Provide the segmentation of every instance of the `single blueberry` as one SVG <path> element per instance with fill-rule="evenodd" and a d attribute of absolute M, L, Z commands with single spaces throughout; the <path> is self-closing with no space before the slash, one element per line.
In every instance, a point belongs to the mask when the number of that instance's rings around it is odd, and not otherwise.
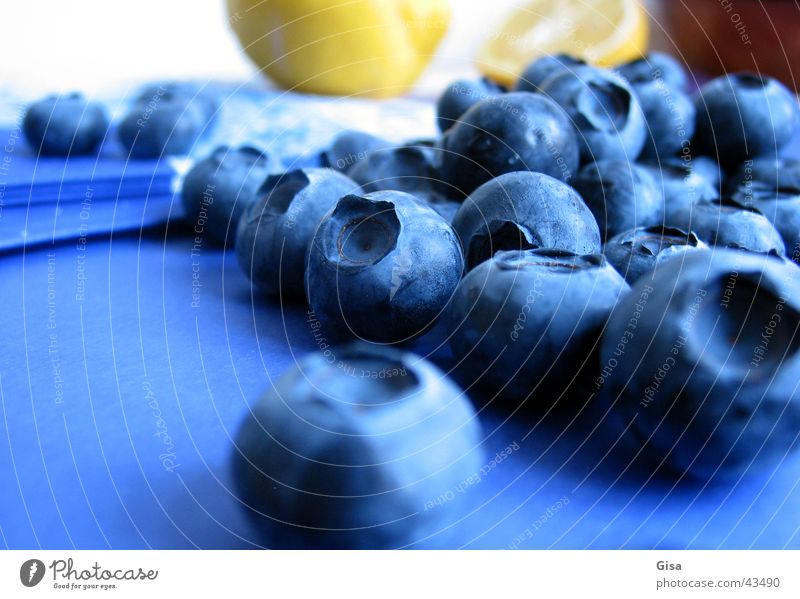
<path fill-rule="evenodd" d="M 199 92 L 193 93 L 181 84 L 163 84 L 159 86 L 151 86 L 138 95 L 127 115 L 123 118 L 118 128 L 118 137 L 131 158 L 158 158 L 168 155 L 180 155 L 189 153 L 201 135 L 209 129 L 214 118 L 216 101 Z"/>
<path fill-rule="evenodd" d="M 196 104 L 202 111 L 207 121 L 215 121 L 220 110 L 220 103 L 215 93 L 204 87 L 198 87 L 197 85 L 186 82 L 165 81 L 149 84 L 140 89 L 139 93 L 134 96 L 133 104 L 142 104 L 147 105 L 153 102 L 160 102 L 161 100 L 182 102 Z"/>
<path fill-rule="evenodd" d="M 214 242 L 232 245 L 241 216 L 256 199 L 256 192 L 267 176 L 282 170 L 280 162 L 261 150 L 250 146 L 235 148 L 220 145 L 206 158 L 197 162 L 186 175 L 182 185 L 181 198 L 186 217 L 195 235 L 206 236 Z"/>
<path fill-rule="evenodd" d="M 433 158 L 429 148 L 418 146 L 401 146 L 393 148 L 382 149 L 371 152 L 366 158 L 358 162 L 347 172 L 348 176 L 358 183 L 365 192 L 392 190 L 403 191 L 427 200 L 438 200 L 447 198 L 447 187 L 439 178 L 439 174 L 433 162 Z"/>
<path fill-rule="evenodd" d="M 774 189 L 783 188 L 800 188 L 800 160 L 791 158 L 763 157 L 744 161 L 736 172 L 726 179 L 725 184 L 728 193 L 733 194 L 752 185 L 759 184 L 768 186 Z"/>
<path fill-rule="evenodd" d="M 310 168 L 290 171 L 284 174 L 269 176 L 256 193 L 256 199 L 244 213 L 238 228 L 236 243 L 236 251 L 238 262 L 242 270 L 259 290 L 270 295 L 288 298 L 303 297 L 305 270 L 308 247 L 317 227 L 325 214 L 345 195 L 358 192 L 358 185 L 344 175 L 327 168 Z"/>
<path fill-rule="evenodd" d="M 710 249 L 705 243 L 699 240 L 695 234 L 678 229 L 660 226 L 639 228 L 619 234 L 611 239 L 604 245 L 603 252 L 610 264 L 622 275 L 629 284 L 633 284 L 648 273 L 654 273 L 660 265 L 668 260 L 681 256 L 690 251 Z"/>
<path fill-rule="evenodd" d="M 646 56 L 621 65 L 617 68 L 618 72 L 632 84 L 636 85 L 657 80 L 661 80 L 670 87 L 679 90 L 685 91 L 688 87 L 689 80 L 687 72 L 683 65 L 671 55 L 660 52 L 651 52 Z"/>
<path fill-rule="evenodd" d="M 585 163 L 607 159 L 619 159 L 636 160 L 644 147 L 647 133 L 644 115 L 633 90 L 623 78 L 612 72 L 588 66 L 583 66 L 547 79 L 542 86 L 542 92 L 551 98 L 565 110 L 578 134 L 581 161 Z"/>
<path fill-rule="evenodd" d="M 443 133 L 459 120 L 464 113 L 475 104 L 482 100 L 496 96 L 504 92 L 503 88 L 491 80 L 485 77 L 477 80 L 459 80 L 450 84 L 438 99 L 436 107 L 438 129 Z"/>
<path fill-rule="evenodd" d="M 698 154 L 688 154 L 688 160 L 694 173 L 705 179 L 717 190 L 721 189 L 721 184 L 723 177 L 723 172 L 722 168 L 718 162 L 710 157 Z M 685 160 L 682 154 L 681 160 Z"/>
<path fill-rule="evenodd" d="M 300 549 L 386 549 L 410 546 L 429 537 L 442 535 L 457 518 L 457 500 L 441 510 L 428 507 L 475 475 L 482 467 L 481 431 L 474 409 L 462 391 L 435 366 L 418 356 L 391 348 L 356 344 L 309 355 L 294 365 L 253 405 L 237 436 L 233 457 L 233 473 L 238 496 L 269 547 Z"/>
<path fill-rule="evenodd" d="M 800 265 L 800 188 L 787 186 L 776 188 L 771 185 L 762 183 L 753 183 L 752 185 L 741 188 L 733 197 L 742 204 L 756 208 L 770 221 L 780 234 L 785 245 L 787 256 Z"/>
<path fill-rule="evenodd" d="M 533 250 L 500 252 L 468 273 L 459 285 L 453 297 L 447 318 L 452 351 L 457 362 L 457 369 L 470 384 L 477 384 L 493 396 L 501 396 L 518 404 L 532 396 L 536 405 L 549 407 L 559 401 L 582 402 L 588 398 L 562 395 L 570 388 L 577 389 L 584 385 L 586 375 L 594 375 L 598 367 L 596 350 L 605 321 L 616 303 L 629 289 L 623 278 L 599 255 L 580 256 L 563 250 Z"/>
<path fill-rule="evenodd" d="M 692 163 L 676 158 L 669 161 L 648 161 L 640 164 L 652 176 L 663 198 L 665 215 L 683 212 L 690 209 L 693 204 L 699 200 L 706 199 L 714 199 L 719 197 L 719 188 L 711 183 L 703 173 Z"/>
<path fill-rule="evenodd" d="M 665 158 L 677 155 L 685 148 L 689 148 L 695 129 L 696 112 L 694 103 L 688 95 L 679 89 L 668 85 L 661 79 L 632 84 L 645 117 L 648 131 L 644 148 L 640 156 L 645 159 Z"/>
<path fill-rule="evenodd" d="M 368 133 L 355 130 L 345 130 L 337 135 L 326 150 L 322 152 L 322 164 L 344 174 L 358 162 L 366 159 L 369 154 L 377 150 L 392 147 L 391 143 Z"/>
<path fill-rule="evenodd" d="M 33 103 L 27 109 L 23 118 L 22 127 L 26 140 L 33 150 L 43 155 L 81 155 L 95 152 L 104 138 L 108 129 L 109 121 L 106 111 L 102 104 L 87 100 L 82 94 L 75 93 L 61 96 L 54 95 Z"/>
<path fill-rule="evenodd" d="M 603 242 L 620 233 L 639 227 L 645 227 L 660 224 L 663 217 L 663 197 L 655 181 L 647 169 L 621 159 L 600 161 L 585 166 L 573 181 L 573 186 L 581 195 L 593 214 L 599 226 Z"/>
<path fill-rule="evenodd" d="M 524 171 L 505 174 L 486 183 L 474 191 L 461 206 L 453 221 L 453 226 L 461 242 L 468 269 L 472 269 L 501 250 L 546 249 L 560 249 L 580 254 L 600 253 L 600 233 L 596 222 L 589 209 L 575 190 L 558 180 L 543 174 Z"/>
<path fill-rule="evenodd" d="M 563 73 L 572 71 L 577 67 L 586 65 L 586 61 L 564 53 L 553 55 L 545 55 L 535 60 L 526 67 L 516 84 L 515 91 L 519 91 L 538 92 L 545 81 L 552 76 Z"/>
<path fill-rule="evenodd" d="M 665 225 L 688 231 L 692 231 L 703 241 L 712 246 L 744 249 L 752 252 L 765 253 L 773 252 L 781 256 L 785 256 L 785 246 L 780 234 L 765 216 L 757 209 L 730 196 L 715 199 L 700 200 L 691 205 L 675 211 L 668 211 L 665 216 Z"/>
<path fill-rule="evenodd" d="M 614 310 L 602 340 L 602 376 L 596 380 L 613 414 L 655 461 L 705 481 L 720 477 L 737 477 L 746 471 L 779 463 L 798 444 L 800 425 L 800 286 L 796 265 L 770 256 L 732 250 L 716 250 L 712 252 L 695 252 L 664 264 L 653 278 L 642 278 Z"/>
<path fill-rule="evenodd" d="M 579 164 L 578 142 L 567 115 L 558 105 L 542 95 L 525 92 L 517 92 L 481 101 L 468 110 L 456 124 L 444 134 L 441 171 L 443 179 L 463 195 L 467 195 L 482 184 L 505 173 L 517 171 L 530 171 L 541 172 L 566 182 L 575 173 Z"/>
<path fill-rule="evenodd" d="M 747 159 L 762 156 L 775 158 L 797 132 L 800 121 L 800 111 L 796 97 L 782 84 L 773 78 L 748 73 L 727 74 L 713 80 L 702 87 L 695 98 L 697 117 L 696 132 L 694 142 L 700 150 L 710 155 L 728 167 L 737 165 Z"/>
<path fill-rule="evenodd" d="M 463 272 L 463 258 L 456 234 L 446 221 L 422 201 L 407 193 L 396 191 L 380 191 L 363 195 L 346 195 L 326 216 L 315 233 L 309 249 L 306 284 L 308 303 L 330 337 L 355 336 L 378 342 L 400 342 L 420 334 L 432 325 L 449 300 Z"/>

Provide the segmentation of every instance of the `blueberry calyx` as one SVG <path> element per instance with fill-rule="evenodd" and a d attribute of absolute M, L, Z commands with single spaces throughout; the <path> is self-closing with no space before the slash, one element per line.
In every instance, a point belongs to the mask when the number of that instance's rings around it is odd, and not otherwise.
<path fill-rule="evenodd" d="M 572 272 L 600 267 L 606 264 L 606 258 L 600 254 L 581 255 L 566 250 L 547 248 L 502 251 L 495 254 L 494 259 L 496 266 L 502 270 L 517 270 L 532 267 L 544 267 L 556 272 Z"/>
<path fill-rule="evenodd" d="M 263 210 L 259 211 L 253 211 L 249 216 L 247 222 L 252 223 L 264 217 L 279 217 L 286 213 L 294 200 L 310 182 L 306 174 L 301 170 L 293 170 L 281 175 L 269 175 L 258 191 L 258 197 L 263 199 Z"/>
<path fill-rule="evenodd" d="M 632 97 L 628 91 L 612 82 L 604 81 L 591 81 L 582 88 L 577 99 L 577 106 L 580 116 L 584 119 L 586 124 L 598 131 L 613 132 L 620 131 L 626 126 Z"/>
<path fill-rule="evenodd" d="M 355 195 L 348 195 L 341 199 L 331 216 L 334 225 L 328 229 L 335 238 L 334 243 L 329 243 L 326 249 L 327 259 L 336 266 L 359 269 L 378 263 L 395 249 L 402 227 L 392 201 L 373 200 Z"/>
<path fill-rule="evenodd" d="M 629 235 L 620 241 L 621 245 L 629 246 L 635 251 L 651 256 L 655 256 L 668 249 L 675 246 L 686 246 L 697 248 L 701 242 L 694 232 L 687 232 L 677 227 L 659 226 L 652 226 L 644 229 L 631 231 Z"/>
<path fill-rule="evenodd" d="M 468 252 L 468 265 L 470 269 L 490 258 L 499 251 L 535 249 L 541 247 L 541 243 L 536 240 L 529 229 L 516 222 L 505 220 L 492 221 L 488 226 L 488 234 L 478 234 L 471 241 Z"/>

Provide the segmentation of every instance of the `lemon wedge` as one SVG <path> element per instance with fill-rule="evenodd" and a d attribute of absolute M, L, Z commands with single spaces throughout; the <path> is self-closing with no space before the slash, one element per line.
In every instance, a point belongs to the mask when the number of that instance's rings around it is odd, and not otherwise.
<path fill-rule="evenodd" d="M 601 66 L 610 66 L 640 57 L 646 51 L 649 38 L 649 23 L 647 14 L 640 0 L 534 0 L 519 8 L 496 30 L 491 33 L 479 52 L 476 65 L 484 74 L 506 85 L 512 85 L 526 66 L 537 57 L 549 54 L 566 53 Z"/>

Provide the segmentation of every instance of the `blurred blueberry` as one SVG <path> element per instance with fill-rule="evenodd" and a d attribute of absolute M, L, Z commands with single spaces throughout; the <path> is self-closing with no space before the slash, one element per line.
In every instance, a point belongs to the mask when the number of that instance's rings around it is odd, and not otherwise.
<path fill-rule="evenodd" d="M 517 171 L 536 171 L 566 181 L 574 174 L 578 167 L 579 155 L 577 140 L 565 112 L 556 104 L 544 96 L 525 92 L 516 92 L 481 101 L 468 110 L 456 124 L 448 130 L 443 139 L 442 178 L 462 194 L 467 195 L 482 184 L 502 174 Z"/>
<path fill-rule="evenodd" d="M 795 265 L 771 256 L 731 250 L 695 252 L 662 265 L 654 278 L 642 278 L 615 309 L 602 340 L 602 375 L 596 380 L 619 422 L 655 461 L 705 481 L 738 476 L 746 471 L 777 464 L 798 444 L 800 425 L 800 283 Z"/>
<path fill-rule="evenodd" d="M 702 199 L 714 199 L 720 196 L 718 187 L 713 186 L 694 164 L 676 158 L 669 161 L 647 161 L 640 164 L 652 176 L 663 198 L 665 216 L 683 212 L 690 209 L 695 202 Z"/>
<path fill-rule="evenodd" d="M 588 66 L 583 66 L 547 79 L 542 86 L 542 92 L 551 98 L 565 110 L 578 134 L 581 161 L 585 163 L 607 159 L 619 159 L 636 160 L 644 147 L 647 134 L 644 115 L 633 90 L 623 78 L 612 72 Z"/>
<path fill-rule="evenodd" d="M 546 55 L 536 59 L 526 67 L 516 84 L 515 91 L 519 91 L 538 92 L 545 81 L 554 75 L 572 71 L 577 67 L 586 65 L 585 61 L 579 58 L 564 53 L 553 55 Z"/>
<path fill-rule="evenodd" d="M 541 248 L 560 249 L 581 254 L 599 253 L 601 247 L 598 226 L 589 209 L 575 190 L 558 180 L 543 174 L 524 171 L 502 175 L 477 188 L 465 201 L 452 222 L 461 242 L 468 269 L 472 269 L 501 250 L 517 250 Z"/>
<path fill-rule="evenodd" d="M 753 184 L 764 184 L 774 189 L 781 188 L 800 188 L 800 160 L 791 158 L 762 157 L 751 160 L 747 160 L 741 164 L 738 170 L 726 179 L 725 185 L 728 193 L 735 193 Z"/>
<path fill-rule="evenodd" d="M 683 65 L 672 56 L 661 52 L 651 52 L 646 56 L 621 65 L 616 70 L 633 85 L 661 80 L 668 86 L 675 89 L 685 91 L 688 87 L 689 80 L 686 70 Z"/>
<path fill-rule="evenodd" d="M 463 271 L 463 258 L 456 234 L 447 222 L 422 201 L 407 193 L 396 191 L 381 191 L 362 195 L 344 196 L 322 221 L 309 248 L 306 285 L 307 298 L 313 312 L 331 337 L 354 336 L 377 342 L 401 342 L 420 334 L 433 324 L 448 301 Z"/>
<path fill-rule="evenodd" d="M 666 261 L 694 250 L 708 250 L 708 246 L 698 239 L 696 235 L 682 230 L 659 226 L 639 228 L 619 234 L 608 241 L 603 248 L 603 253 L 611 265 L 622 275 L 629 284 L 633 284 L 645 275 L 653 272 Z"/>
<path fill-rule="evenodd" d="M 459 80 L 450 84 L 438 99 L 436 107 L 437 115 L 437 125 L 440 132 L 444 132 L 452 126 L 467 110 L 480 101 L 503 93 L 504 89 L 491 80 L 485 77 L 477 80 Z"/>
<path fill-rule="evenodd" d="M 593 214 L 599 226 L 603 242 L 620 233 L 639 227 L 645 227 L 660 224 L 663 217 L 663 196 L 655 181 L 646 168 L 618 159 L 601 161 L 585 166 L 573 181 L 573 186 L 581 195 Z"/>
<path fill-rule="evenodd" d="M 667 212 L 664 223 L 668 226 L 693 231 L 703 241 L 712 246 L 735 248 L 761 253 L 773 252 L 781 256 L 785 255 L 785 246 L 779 233 L 766 217 L 757 209 L 729 196 L 723 198 L 700 200 L 679 210 Z"/>
<path fill-rule="evenodd" d="M 458 369 L 467 382 L 477 384 L 492 396 L 507 398 L 517 404 L 531 397 L 536 406 L 547 408 L 558 402 L 582 402 L 587 399 L 574 393 L 567 397 L 560 396 L 569 388 L 580 389 L 587 374 L 593 376 L 598 367 L 596 350 L 605 321 L 619 298 L 628 291 L 628 286 L 620 275 L 599 255 L 580 256 L 563 250 L 538 249 L 534 250 L 500 252 L 468 273 L 456 289 L 447 317 L 451 346 Z"/>
<path fill-rule="evenodd" d="M 377 150 L 391 147 L 391 143 L 368 133 L 355 130 L 345 130 L 335 137 L 328 148 L 322 152 L 322 164 L 339 172 L 345 173 L 360 161 L 366 159 L 369 154 Z"/>
<path fill-rule="evenodd" d="M 159 86 L 150 86 L 138 95 L 128 113 L 122 120 L 118 128 L 118 137 L 131 158 L 158 158 L 168 155 L 181 155 L 189 153 L 201 135 L 209 129 L 216 113 L 216 100 L 199 91 L 193 90 L 182 84 L 163 84 Z"/>
<path fill-rule="evenodd" d="M 241 216 L 256 199 L 256 192 L 268 175 L 283 170 L 281 163 L 262 150 L 249 146 L 234 148 L 219 146 L 206 158 L 197 162 L 185 176 L 181 193 L 182 204 L 188 221 L 195 235 L 206 236 L 214 242 L 232 245 Z"/>
<path fill-rule="evenodd" d="M 365 192 L 392 190 L 403 191 L 414 195 L 422 199 L 431 200 L 444 199 L 448 188 L 439 179 L 439 174 L 433 162 L 433 157 L 428 148 L 417 146 L 401 146 L 393 148 L 382 149 L 371 152 L 367 157 L 354 165 L 346 174 L 360 185 Z"/>
<path fill-rule="evenodd" d="M 677 156 L 682 149 L 689 146 L 695 130 L 695 105 L 686 93 L 668 85 L 661 79 L 632 84 L 644 114 L 648 131 L 644 148 L 641 155 L 643 159 Z"/>
<path fill-rule="evenodd" d="M 356 344 L 309 355 L 289 369 L 253 406 L 239 430 L 233 455 L 234 480 L 239 497 L 269 547 L 299 549 L 387 549 L 404 547 L 444 533 L 457 518 L 457 500 L 436 510 L 427 507 L 477 474 L 482 465 L 481 432 L 475 411 L 461 390 L 433 365 L 419 356 L 389 348 Z"/>
<path fill-rule="evenodd" d="M 747 159 L 762 156 L 775 158 L 794 136 L 800 124 L 800 111 L 796 97 L 782 84 L 773 78 L 747 73 L 738 73 L 721 76 L 704 85 L 699 91 L 696 97 L 697 124 L 694 142 L 697 147 L 727 166 L 735 166 Z"/>
<path fill-rule="evenodd" d="M 786 253 L 789 258 L 800 264 L 800 188 L 787 186 L 776 188 L 771 185 L 762 183 L 753 183 L 752 185 L 741 188 L 733 197 L 742 204 L 756 208 L 770 221 L 780 234 L 786 247 Z"/>
<path fill-rule="evenodd" d="M 105 108 L 98 102 L 88 101 L 82 94 L 73 93 L 68 95 L 54 95 L 33 103 L 27 109 L 23 119 L 22 127 L 26 139 L 33 150 L 43 155 L 81 155 L 96 152 L 108 129 L 109 121 Z"/>
<path fill-rule="evenodd" d="M 316 229 L 325 214 L 344 196 L 358 191 L 358 185 L 344 175 L 327 168 L 311 168 L 291 171 L 284 174 L 269 176 L 257 192 L 256 199 L 242 216 L 236 239 L 236 250 L 238 262 L 242 270 L 251 280 L 257 289 L 268 294 L 287 298 L 303 296 L 306 260 L 308 247 Z"/>

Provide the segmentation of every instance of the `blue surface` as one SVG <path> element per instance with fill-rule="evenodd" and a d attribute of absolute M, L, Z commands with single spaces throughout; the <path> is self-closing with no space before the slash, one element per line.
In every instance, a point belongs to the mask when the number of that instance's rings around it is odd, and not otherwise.
<path fill-rule="evenodd" d="M 233 495 L 228 465 L 235 433 L 249 405 L 297 358 L 317 347 L 303 307 L 276 305 L 254 297 L 231 252 L 204 246 L 192 254 L 193 240 L 173 224 L 147 232 L 97 236 L 0 254 L 0 332 L 0 484 L 0 545 L 11 548 L 244 548 L 261 546 Z M 704 485 L 653 473 L 648 464 L 630 461 L 635 450 L 606 437 L 606 423 L 594 414 L 538 414 L 480 405 L 488 467 L 480 478 L 435 509 L 463 510 L 465 517 L 453 528 L 417 544 L 421 547 L 518 548 L 800 548 L 800 457 L 796 456 L 772 470 L 756 473 L 740 481 Z M 436 330 L 413 347 L 447 368 L 449 352 L 438 346 L 442 333 Z M 490 458 L 510 446 L 510 456 L 490 467 Z M 0 235 L 9 234 L 0 217 Z"/>

